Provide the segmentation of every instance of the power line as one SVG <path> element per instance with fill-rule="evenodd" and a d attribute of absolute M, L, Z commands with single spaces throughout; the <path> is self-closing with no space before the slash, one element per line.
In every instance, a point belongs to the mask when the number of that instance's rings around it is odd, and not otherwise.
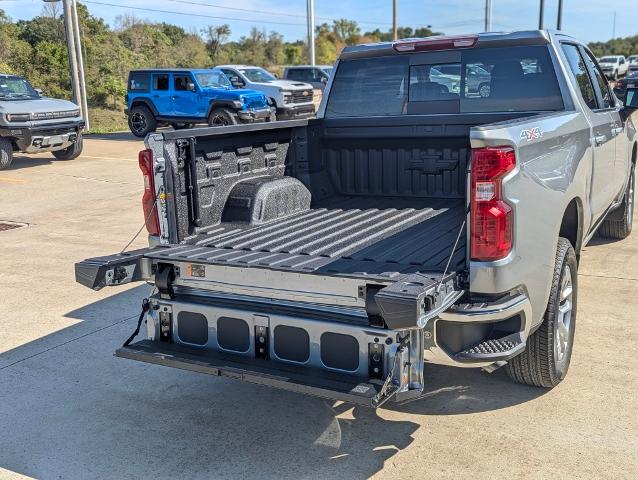
<path fill-rule="evenodd" d="M 143 7 L 135 7 L 127 5 L 116 4 L 90 0 L 83 0 L 83 3 L 96 5 L 116 7 L 135 10 L 176 15 L 204 18 L 210 18 L 218 20 L 238 21 L 254 23 L 257 21 L 255 20 L 221 16 L 217 16 L 202 14 L 198 14 L 174 11 Z M 259 23 L 264 23 L 280 25 L 295 26 L 301 26 L 306 24 L 304 23 L 296 23 L 260 20 Z"/>
<path fill-rule="evenodd" d="M 204 6 L 212 8 L 252 13 L 255 14 L 261 14 L 273 16 L 277 16 L 306 19 L 306 15 L 274 11 L 267 11 L 250 9 L 235 7 L 230 7 L 204 2 L 199 2 L 191 0 L 165 0 L 170 2 L 191 5 Z M 387 22 L 365 21 L 356 21 L 361 24 L 380 25 L 391 25 Z M 332 21 L 337 19 L 332 17 L 318 16 L 316 14 L 315 18 L 319 19 Z"/>

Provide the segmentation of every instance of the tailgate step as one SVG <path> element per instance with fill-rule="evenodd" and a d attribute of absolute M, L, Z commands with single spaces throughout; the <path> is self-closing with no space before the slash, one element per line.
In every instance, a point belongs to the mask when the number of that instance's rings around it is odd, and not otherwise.
<path fill-rule="evenodd" d="M 227 377 L 276 388 L 369 407 L 373 407 L 373 400 L 382 387 L 381 382 L 374 384 L 365 378 L 333 373 L 307 367 L 277 363 L 266 360 L 230 356 L 225 354 L 147 340 L 144 340 L 116 350 L 115 355 L 119 357 L 217 376 Z"/>

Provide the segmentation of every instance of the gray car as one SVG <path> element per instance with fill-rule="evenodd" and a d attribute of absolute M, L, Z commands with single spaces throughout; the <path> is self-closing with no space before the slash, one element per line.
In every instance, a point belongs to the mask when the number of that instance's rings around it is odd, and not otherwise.
<path fill-rule="evenodd" d="M 333 67 L 332 65 L 299 65 L 295 66 L 286 67 L 284 71 L 283 78 L 287 80 L 295 81 L 299 81 L 311 84 L 314 89 L 319 89 L 323 91 L 332 73 Z"/>
<path fill-rule="evenodd" d="M 69 101 L 43 97 L 39 91 L 33 88 L 25 78 L 14 75 L 0 74 L 0 169 L 7 169 L 12 162 L 14 152 L 32 153 L 51 152 L 57 159 L 66 160 L 75 158 L 82 153 L 82 132 L 84 121 L 77 105 Z"/>

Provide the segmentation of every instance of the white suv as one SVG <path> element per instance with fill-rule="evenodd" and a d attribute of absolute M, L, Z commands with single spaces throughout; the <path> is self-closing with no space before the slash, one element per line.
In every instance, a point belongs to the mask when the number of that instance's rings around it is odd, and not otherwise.
<path fill-rule="evenodd" d="M 261 67 L 245 65 L 222 65 L 214 68 L 214 70 L 223 72 L 235 88 L 248 88 L 262 92 L 276 109 L 276 115 L 278 120 L 284 119 L 303 118 L 313 115 L 315 111 L 313 100 L 313 87 L 309 84 L 305 83 L 279 79 Z"/>
<path fill-rule="evenodd" d="M 626 75 L 628 70 L 628 63 L 625 57 L 626 56 L 618 55 L 616 56 L 605 56 L 599 59 L 599 64 L 605 75 L 609 78 L 616 80 L 621 77 Z"/>

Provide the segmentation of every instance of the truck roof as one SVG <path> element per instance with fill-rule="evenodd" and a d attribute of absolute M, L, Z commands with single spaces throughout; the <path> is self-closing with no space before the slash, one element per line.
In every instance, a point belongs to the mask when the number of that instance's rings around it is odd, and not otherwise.
<path fill-rule="evenodd" d="M 504 32 L 492 32 L 453 36 L 435 36 L 419 38 L 412 38 L 400 39 L 396 41 L 363 44 L 345 47 L 340 55 L 340 59 L 362 58 L 380 56 L 397 55 L 402 54 L 395 49 L 395 45 L 407 44 L 422 42 L 445 42 L 447 39 L 451 42 L 467 39 L 475 40 L 476 43 L 471 46 L 506 46 L 529 45 L 537 45 L 548 44 L 553 33 L 547 30 L 532 30 L 528 31 Z M 560 32 L 561 37 L 572 38 Z M 453 49 L 453 46 L 440 48 L 442 49 Z M 406 49 L 404 53 L 409 53 Z"/>

